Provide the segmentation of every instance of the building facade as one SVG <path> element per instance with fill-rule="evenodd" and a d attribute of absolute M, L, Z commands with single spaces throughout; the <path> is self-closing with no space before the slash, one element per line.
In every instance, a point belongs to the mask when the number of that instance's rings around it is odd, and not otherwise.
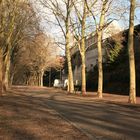
<path fill-rule="evenodd" d="M 90 34 L 90 35 L 85 38 L 86 54 L 85 53 L 86 61 L 86 72 L 88 72 L 92 70 L 93 71 L 96 64 L 97 66 L 98 56 L 97 39 L 97 34 L 93 33 Z M 81 60 L 78 47 L 75 47 L 75 46 L 71 48 L 71 52 L 72 58 L 73 69 L 74 81 L 78 81 L 79 84 L 81 84 L 81 65 L 80 58 Z M 116 34 L 121 31 L 121 28 L 118 26 L 116 21 L 111 22 L 106 28 L 105 28 L 103 32 L 102 42 L 103 44 L 105 40 L 110 37 L 114 34 Z M 102 48 L 103 62 L 107 61 L 106 60 L 106 48 L 104 47 Z"/>

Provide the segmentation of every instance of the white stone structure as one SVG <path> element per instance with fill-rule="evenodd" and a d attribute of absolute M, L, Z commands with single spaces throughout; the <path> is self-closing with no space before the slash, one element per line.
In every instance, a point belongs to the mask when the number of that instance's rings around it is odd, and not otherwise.
<path fill-rule="evenodd" d="M 98 58 L 98 52 L 96 44 L 97 44 L 97 35 L 93 34 L 92 34 L 88 36 L 87 37 L 85 41 L 86 45 L 86 71 L 88 72 L 89 70 L 93 70 L 94 66 L 97 64 Z M 116 34 L 121 31 L 121 29 L 116 21 L 114 21 L 110 23 L 105 29 L 103 33 L 103 41 L 107 38 L 113 35 L 114 34 Z M 74 81 L 78 80 L 80 85 L 81 81 L 81 66 L 79 66 L 75 65 L 75 68 L 73 72 L 74 77 Z M 79 51 L 78 48 L 79 47 L 74 47 L 72 48 L 71 49 L 71 55 L 73 55 Z M 104 57 L 106 54 L 105 48 L 102 48 L 103 59 L 103 63 L 105 61 Z M 79 57 L 78 59 L 80 59 Z"/>

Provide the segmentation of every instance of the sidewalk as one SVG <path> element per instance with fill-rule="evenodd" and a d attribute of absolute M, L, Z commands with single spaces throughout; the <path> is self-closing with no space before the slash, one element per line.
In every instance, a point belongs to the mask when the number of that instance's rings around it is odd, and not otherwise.
<path fill-rule="evenodd" d="M 94 99 L 95 100 L 101 100 L 110 102 L 121 103 L 129 105 L 138 105 L 139 107 L 140 103 L 140 97 L 137 97 L 136 100 L 137 101 L 136 104 L 132 104 L 128 103 L 128 100 L 129 96 L 127 95 L 120 95 L 107 93 L 103 93 L 103 97 L 104 98 L 100 99 L 97 97 L 97 92 L 86 92 L 86 95 L 82 95 L 80 91 L 79 91 L 74 94 L 71 95 L 78 96 Z"/>

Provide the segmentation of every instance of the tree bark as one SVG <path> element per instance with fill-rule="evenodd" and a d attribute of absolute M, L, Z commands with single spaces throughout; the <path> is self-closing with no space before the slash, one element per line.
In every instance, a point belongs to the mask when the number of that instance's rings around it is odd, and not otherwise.
<path fill-rule="evenodd" d="M 82 90 L 81 91 L 84 96 L 86 93 L 86 71 L 85 58 L 86 57 L 82 56 L 82 71 L 81 69 L 82 77 Z"/>
<path fill-rule="evenodd" d="M 135 68 L 135 64 L 134 49 L 134 18 L 135 4 L 135 0 L 131 0 L 130 10 L 129 25 L 129 30 L 128 41 L 128 45 L 129 61 L 130 77 L 130 83 L 129 98 L 129 103 L 134 103 L 135 105 L 136 101 L 136 79 Z"/>
<path fill-rule="evenodd" d="M 97 94 L 99 98 L 101 98 L 104 96 L 102 95 L 103 89 L 103 75 L 102 60 L 102 37 L 104 22 L 106 9 L 108 1 L 109 0 L 103 0 L 102 8 L 101 13 L 99 24 L 99 28 L 97 30 L 97 36 L 98 40 L 97 38 L 98 42 L 97 44 L 98 50 L 98 90 Z"/>
<path fill-rule="evenodd" d="M 101 46 L 102 38 L 101 31 L 99 31 L 98 34 L 98 44 L 97 42 L 98 48 L 98 90 L 97 94 L 99 98 L 102 98 L 103 86 L 103 75 L 102 60 L 102 44 Z"/>
<path fill-rule="evenodd" d="M 69 86 L 68 91 L 69 93 L 73 93 L 74 91 L 73 75 L 72 68 L 71 60 L 70 49 L 69 42 L 70 44 L 69 39 L 70 41 L 69 27 L 69 19 L 67 19 L 65 25 L 66 23 L 66 54 L 68 66 L 68 82 Z"/>
<path fill-rule="evenodd" d="M 41 71 L 41 75 L 40 80 L 41 83 L 40 84 L 41 87 L 43 87 L 43 79 L 44 71 Z"/>
<path fill-rule="evenodd" d="M 51 79 L 52 75 L 51 72 L 52 74 L 51 69 L 50 67 L 49 76 L 49 87 L 51 87 Z"/>
<path fill-rule="evenodd" d="M 0 96 L 2 96 L 2 68 L 3 64 L 2 57 L 2 50 L 0 50 Z"/>
<path fill-rule="evenodd" d="M 41 82 L 40 78 L 41 80 L 40 72 L 37 73 L 37 77 L 38 83 L 37 81 L 39 87 L 40 85 L 41 87 Z"/>
<path fill-rule="evenodd" d="M 68 67 L 68 83 L 69 85 L 68 92 L 73 93 L 74 92 L 74 88 L 73 77 L 72 66 L 71 62 L 71 58 L 70 53 L 69 46 L 67 43 L 66 48 L 66 52 Z"/>
<path fill-rule="evenodd" d="M 82 66 L 81 74 L 82 80 L 82 87 L 81 91 L 83 95 L 86 94 L 86 71 L 85 56 L 85 27 L 86 29 L 85 23 L 87 11 L 86 3 L 84 2 L 83 16 L 82 19 L 82 26 L 81 33 L 82 37 L 81 48 L 81 52 Z"/>
<path fill-rule="evenodd" d="M 10 85 L 12 85 L 13 84 L 14 74 L 10 77 Z"/>
<path fill-rule="evenodd" d="M 5 92 L 7 92 L 5 91 L 9 88 L 10 78 L 9 73 L 10 75 L 10 52 L 8 51 L 6 55 L 5 59 L 3 63 L 3 67 L 2 76 L 2 91 Z"/>

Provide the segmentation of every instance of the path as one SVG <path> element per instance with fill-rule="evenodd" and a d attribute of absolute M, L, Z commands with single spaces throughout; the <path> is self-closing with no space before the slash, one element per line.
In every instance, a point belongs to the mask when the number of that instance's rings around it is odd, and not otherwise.
<path fill-rule="evenodd" d="M 140 106 L 130 105 L 126 103 L 122 103 L 112 102 L 111 103 L 111 99 L 116 101 L 117 97 L 116 99 L 114 95 L 109 96 L 110 101 L 101 101 L 94 98 L 96 97 L 84 97 L 65 95 L 67 94 L 56 93 L 58 94 L 51 94 L 47 103 L 50 107 L 54 109 L 71 122 L 78 127 L 83 131 L 86 132 L 91 139 L 97 139 L 106 140 L 110 139 L 117 140 L 139 140 L 140 138 Z M 122 101 L 124 102 L 126 97 L 121 96 L 123 97 Z M 119 101 L 121 101 L 121 98 L 118 98 Z M 113 96 L 114 96 L 115 99 L 113 99 Z"/>
<path fill-rule="evenodd" d="M 60 114 L 62 118 L 66 120 L 75 126 L 80 130 L 88 135 L 88 137 L 92 140 L 139 140 L 140 138 L 140 105 L 131 105 L 123 102 L 127 101 L 127 97 L 123 96 L 118 96 L 110 95 L 106 94 L 105 97 L 106 100 L 99 100 L 93 96 L 89 97 L 84 97 L 71 95 L 67 95 L 63 92 L 61 90 L 57 90 L 46 88 L 39 89 L 39 88 L 32 90 L 34 89 L 28 89 L 25 91 L 23 87 L 23 89 L 19 88 L 18 90 L 16 89 L 17 92 L 21 91 L 24 95 L 27 95 L 32 98 L 36 100 L 32 100 L 35 105 L 37 100 L 40 102 L 40 106 L 44 107 L 48 106 L 49 108 L 54 110 Z M 118 99 L 120 103 L 117 102 Z"/>

